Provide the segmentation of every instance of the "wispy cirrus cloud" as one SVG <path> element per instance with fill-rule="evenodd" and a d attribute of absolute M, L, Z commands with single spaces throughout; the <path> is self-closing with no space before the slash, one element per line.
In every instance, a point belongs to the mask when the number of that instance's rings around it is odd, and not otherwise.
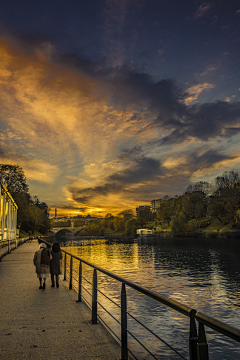
<path fill-rule="evenodd" d="M 204 16 L 208 13 L 211 8 L 211 5 L 212 4 L 204 2 L 206 3 L 202 3 L 198 8 L 194 15 L 195 18 L 199 18 Z"/>

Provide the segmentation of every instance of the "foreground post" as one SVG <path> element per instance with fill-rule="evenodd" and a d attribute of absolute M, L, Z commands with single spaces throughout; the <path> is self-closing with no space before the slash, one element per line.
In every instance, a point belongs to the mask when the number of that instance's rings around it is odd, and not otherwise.
<path fill-rule="evenodd" d="M 72 272 L 73 262 L 73 258 L 71 255 L 70 262 L 70 268 L 69 283 L 69 288 L 71 291 L 72 287 Z"/>
<path fill-rule="evenodd" d="M 80 260 L 79 267 L 79 283 L 78 294 L 78 298 L 77 302 L 81 302 L 82 301 L 81 297 L 82 287 L 82 263 Z"/>
<path fill-rule="evenodd" d="M 190 315 L 190 327 L 189 346 L 189 350 L 190 360 L 198 360 L 198 349 L 197 344 L 198 340 L 196 324 L 195 319 L 196 310 L 191 310 Z"/>
<path fill-rule="evenodd" d="M 97 324 L 97 273 L 96 269 L 94 269 L 93 274 L 92 292 L 92 324 Z"/>
<path fill-rule="evenodd" d="M 208 350 L 208 346 L 206 336 L 204 325 L 200 321 L 199 324 L 199 328 L 198 345 L 198 352 L 199 360 L 209 360 Z"/>
<path fill-rule="evenodd" d="M 67 255 L 65 252 L 64 261 L 64 279 L 63 279 L 65 282 L 66 278 L 66 255 Z"/>
<path fill-rule="evenodd" d="M 127 338 L 127 307 L 126 290 L 125 285 L 126 284 L 122 283 L 121 298 L 121 360 L 127 360 L 128 358 Z"/>

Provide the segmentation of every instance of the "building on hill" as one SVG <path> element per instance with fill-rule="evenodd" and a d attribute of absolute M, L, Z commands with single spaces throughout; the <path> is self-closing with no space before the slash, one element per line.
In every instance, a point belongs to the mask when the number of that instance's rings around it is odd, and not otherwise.
<path fill-rule="evenodd" d="M 150 206 L 140 206 L 136 208 L 137 218 L 144 218 L 148 216 L 151 212 L 151 210 Z"/>
<path fill-rule="evenodd" d="M 151 201 L 151 211 L 152 213 L 156 213 L 157 211 L 160 207 L 160 206 L 162 199 L 155 199 Z"/>

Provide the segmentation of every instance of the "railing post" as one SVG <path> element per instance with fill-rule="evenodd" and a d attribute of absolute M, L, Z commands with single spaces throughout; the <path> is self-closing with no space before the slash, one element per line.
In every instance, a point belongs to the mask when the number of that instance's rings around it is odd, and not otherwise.
<path fill-rule="evenodd" d="M 128 358 L 127 338 L 127 307 L 126 290 L 125 285 L 126 284 L 122 283 L 121 298 L 121 360 L 127 360 Z"/>
<path fill-rule="evenodd" d="M 77 302 L 81 302 L 82 300 L 81 296 L 82 290 L 82 261 L 80 261 L 79 266 L 79 283 L 78 294 L 78 298 Z"/>
<path fill-rule="evenodd" d="M 10 253 L 10 240 L 8 238 L 8 253 Z"/>
<path fill-rule="evenodd" d="M 97 324 L 97 272 L 95 268 L 94 267 L 93 275 L 92 292 L 92 321 L 91 319 L 92 324 Z"/>
<path fill-rule="evenodd" d="M 208 350 L 208 346 L 206 336 L 204 325 L 200 321 L 199 323 L 199 327 L 198 344 L 198 359 L 201 360 L 209 360 Z"/>
<path fill-rule="evenodd" d="M 64 261 L 64 279 L 63 279 L 65 282 L 66 278 L 66 255 L 67 255 L 65 252 Z"/>
<path fill-rule="evenodd" d="M 69 290 L 73 289 L 72 288 L 72 272 L 73 262 L 73 258 L 71 255 L 70 262 L 70 267 L 69 282 Z"/>
<path fill-rule="evenodd" d="M 189 346 L 189 352 L 190 360 L 198 360 L 198 349 L 197 344 L 198 340 L 196 324 L 195 319 L 196 310 L 192 309 L 190 312 L 190 327 Z"/>

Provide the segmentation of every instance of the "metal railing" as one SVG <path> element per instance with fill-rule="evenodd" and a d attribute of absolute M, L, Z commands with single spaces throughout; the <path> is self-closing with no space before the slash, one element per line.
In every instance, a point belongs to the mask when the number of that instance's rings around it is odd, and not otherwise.
<path fill-rule="evenodd" d="M 138 359 L 128 347 L 128 335 L 132 336 L 137 342 L 140 345 L 155 359 L 157 358 L 128 328 L 128 316 L 135 321 L 173 351 L 181 358 L 186 359 L 182 354 L 175 349 L 163 339 L 142 323 L 127 311 L 127 301 L 126 286 L 127 286 L 182 314 L 190 318 L 189 329 L 189 356 L 190 360 L 209 360 L 208 346 L 205 329 L 206 326 L 240 343 L 240 331 L 233 327 L 188 307 L 174 300 L 170 299 L 155 292 L 151 291 L 96 265 L 74 255 L 62 249 L 64 255 L 63 259 L 64 275 L 64 280 L 69 280 L 69 289 L 75 288 L 78 294 L 78 302 L 84 301 L 92 309 L 91 323 L 96 325 L 98 319 L 111 331 L 120 342 L 121 346 L 121 360 L 127 360 L 130 353 L 133 358 Z M 98 277 L 97 272 L 104 274 L 121 283 L 121 306 L 98 289 Z M 117 336 L 101 317 L 98 313 L 98 305 L 109 314 L 121 327 L 121 337 Z M 98 300 L 98 292 L 117 306 L 121 312 L 121 322 L 105 308 Z M 92 279 L 92 283 L 87 280 L 83 275 L 83 264 L 87 265 L 93 269 Z M 78 280 L 73 276 L 73 272 L 77 272 L 73 266 L 73 259 L 77 260 L 79 263 Z M 92 292 L 89 292 L 83 285 L 83 279 L 92 286 Z M 92 300 L 91 305 L 83 294 L 83 290 L 91 296 Z M 73 286 L 73 279 L 78 283 L 78 287 Z M 43 240 L 49 247 L 51 244 Z M 67 261 L 67 257 L 70 257 L 69 262 Z"/>
<path fill-rule="evenodd" d="M 2 258 L 2 257 L 6 255 L 29 239 L 30 238 L 15 238 L 17 239 L 7 240 L 0 241 L 0 262 Z"/>

